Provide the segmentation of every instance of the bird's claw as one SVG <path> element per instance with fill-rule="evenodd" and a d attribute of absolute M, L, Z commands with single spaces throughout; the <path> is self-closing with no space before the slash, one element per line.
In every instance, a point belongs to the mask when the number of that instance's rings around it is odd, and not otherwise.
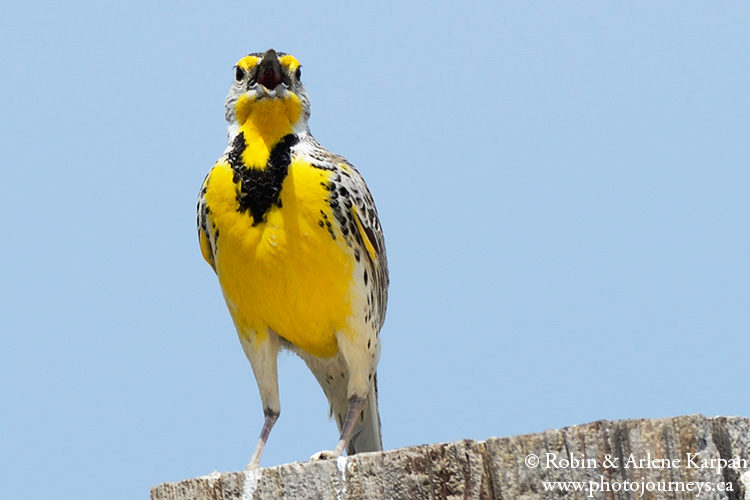
<path fill-rule="evenodd" d="M 311 461 L 326 460 L 337 458 L 335 452 L 331 450 L 323 450 L 312 455 L 310 459 Z"/>

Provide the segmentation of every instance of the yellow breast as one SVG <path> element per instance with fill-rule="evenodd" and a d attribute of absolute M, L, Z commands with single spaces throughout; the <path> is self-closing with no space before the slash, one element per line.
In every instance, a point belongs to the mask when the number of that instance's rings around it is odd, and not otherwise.
<path fill-rule="evenodd" d="M 306 161 L 293 160 L 281 188 L 280 207 L 275 204 L 268 210 L 265 221 L 255 225 L 249 213 L 238 211 L 237 193 L 239 188 L 233 179 L 234 170 L 226 163 L 219 163 L 213 168 L 206 185 L 206 204 L 210 210 L 211 221 L 218 233 L 215 243 L 215 267 L 228 306 L 240 333 L 264 335 L 269 328 L 290 342 L 316 356 L 329 357 L 337 352 L 335 332 L 343 329 L 351 312 L 354 262 L 342 237 L 335 237 L 332 213 L 327 201 L 328 193 L 324 187 L 331 172 L 311 167 Z"/>

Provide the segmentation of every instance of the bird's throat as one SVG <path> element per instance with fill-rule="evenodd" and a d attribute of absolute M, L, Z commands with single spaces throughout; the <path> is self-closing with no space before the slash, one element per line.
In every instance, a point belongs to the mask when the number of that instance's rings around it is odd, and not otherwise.
<path fill-rule="evenodd" d="M 252 99 L 243 95 L 236 104 L 236 114 L 240 126 L 238 131 L 244 135 L 245 147 L 242 153 L 242 163 L 249 168 L 263 169 L 267 163 L 274 146 L 284 137 L 293 133 L 293 128 L 300 118 L 301 108 L 299 100 L 293 94 L 284 99 L 278 98 Z"/>

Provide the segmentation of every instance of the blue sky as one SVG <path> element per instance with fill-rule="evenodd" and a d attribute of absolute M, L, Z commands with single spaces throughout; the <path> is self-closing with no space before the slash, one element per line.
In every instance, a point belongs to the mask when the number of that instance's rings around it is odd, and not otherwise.
<path fill-rule="evenodd" d="M 748 150 L 750 6 L 737 2 L 523 2 L 378 4 L 205 2 L 51 3 L 30 1 L 6 5 L 0 25 L 3 64 L 0 147 L 4 153 L 2 190 L 4 286 L 0 288 L 0 391 L 0 469 L 8 498 L 96 498 L 114 483 L 109 499 L 144 498 L 152 485 L 219 471 L 239 470 L 247 463 L 263 419 L 257 390 L 210 268 L 202 261 L 196 238 L 194 210 L 200 182 L 225 145 L 223 101 L 233 78 L 233 63 L 246 53 L 271 47 L 293 53 L 302 63 L 312 106 L 311 130 L 323 145 L 348 157 L 366 177 L 376 199 L 386 235 L 392 283 L 379 374 L 384 443 L 387 448 L 460 439 L 512 435 L 599 420 L 692 414 L 750 415 L 742 381 L 748 351 L 750 154 Z M 321 391 L 300 361 L 287 353 L 280 361 L 282 413 L 261 462 L 266 466 L 300 460 L 334 445 L 337 435 Z"/>

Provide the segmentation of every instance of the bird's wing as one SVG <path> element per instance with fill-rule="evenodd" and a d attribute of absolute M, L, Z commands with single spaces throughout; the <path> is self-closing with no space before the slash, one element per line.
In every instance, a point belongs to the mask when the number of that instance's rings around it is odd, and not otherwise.
<path fill-rule="evenodd" d="M 355 167 L 342 156 L 334 154 L 325 149 L 312 136 L 307 136 L 295 149 L 309 160 L 314 167 L 332 171 L 330 179 L 331 202 L 338 221 L 344 231 L 350 231 L 369 270 L 368 277 L 372 276 L 374 315 L 374 325 L 378 331 L 381 328 L 385 318 L 389 282 L 388 267 L 384 237 L 375 202 L 364 179 Z"/>
<path fill-rule="evenodd" d="M 364 255 L 365 263 L 370 266 L 373 284 L 376 325 L 378 331 L 383 323 L 385 317 L 389 280 L 387 259 L 384 236 L 374 200 L 363 178 L 354 166 L 342 158 L 338 165 L 340 176 L 335 177 L 339 195 L 339 201 L 353 223 L 352 232 Z"/>
<path fill-rule="evenodd" d="M 200 248 L 203 256 L 207 263 L 216 271 L 212 239 L 209 228 L 210 222 L 208 219 L 209 213 L 207 206 L 205 197 L 207 189 L 208 182 L 211 172 L 209 172 L 202 185 L 197 206 L 197 225 Z"/>

